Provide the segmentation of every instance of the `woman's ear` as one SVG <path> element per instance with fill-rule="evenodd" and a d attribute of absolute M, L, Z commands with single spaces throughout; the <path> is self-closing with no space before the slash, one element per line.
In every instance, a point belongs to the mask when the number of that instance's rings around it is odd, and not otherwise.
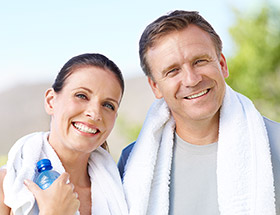
<path fill-rule="evenodd" d="M 48 113 L 46 114 L 52 115 L 53 113 L 53 105 L 55 96 L 55 92 L 53 88 L 49 88 L 45 93 L 45 102 L 44 100 L 45 111 Z"/>

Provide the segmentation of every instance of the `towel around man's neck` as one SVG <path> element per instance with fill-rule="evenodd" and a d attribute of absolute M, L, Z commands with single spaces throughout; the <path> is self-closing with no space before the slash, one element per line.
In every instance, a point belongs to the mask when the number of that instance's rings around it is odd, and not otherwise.
<path fill-rule="evenodd" d="M 40 159 L 47 158 L 51 160 L 53 169 L 62 174 L 65 170 L 56 153 L 48 142 L 48 132 L 38 132 L 26 136 L 17 141 L 10 151 L 8 157 L 7 168 L 7 173 L 5 177 L 3 186 L 4 188 L 5 204 L 10 207 L 15 215 L 38 215 L 38 208 L 36 207 L 35 200 L 32 193 L 24 186 L 23 181 L 27 179 L 33 180 L 36 174 L 36 164 Z M 119 174 L 115 163 L 110 154 L 105 150 L 100 147 L 91 153 L 88 164 L 88 171 L 91 181 L 91 186 L 92 214 L 97 215 L 128 215 L 127 207 Z"/>
<path fill-rule="evenodd" d="M 218 196 L 219 208 L 221 215 L 275 215 L 275 203 L 273 177 L 269 144 L 266 129 L 262 117 L 248 98 L 234 91 L 227 85 L 223 103 L 220 112 L 220 117 L 217 158 L 217 174 Z M 137 215 L 143 215 L 147 214 L 156 215 L 167 215 L 169 210 L 169 193 L 170 171 L 172 160 L 173 143 L 175 124 L 167 105 L 163 99 L 154 102 L 149 111 L 140 134 L 128 159 L 124 175 L 123 183 L 130 214 Z"/>

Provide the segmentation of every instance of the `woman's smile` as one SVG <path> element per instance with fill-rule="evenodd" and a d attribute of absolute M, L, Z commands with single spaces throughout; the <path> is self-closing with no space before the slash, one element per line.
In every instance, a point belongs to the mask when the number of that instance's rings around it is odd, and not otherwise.
<path fill-rule="evenodd" d="M 91 127 L 93 126 L 90 127 L 84 123 L 80 122 L 74 122 L 71 124 L 75 127 L 74 128 L 83 133 L 90 134 L 96 134 L 100 132 L 100 130 L 96 128 Z"/>

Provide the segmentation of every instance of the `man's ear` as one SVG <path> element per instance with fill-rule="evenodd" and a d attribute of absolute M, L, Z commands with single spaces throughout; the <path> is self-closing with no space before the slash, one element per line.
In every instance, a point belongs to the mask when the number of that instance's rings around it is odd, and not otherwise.
<path fill-rule="evenodd" d="M 225 77 L 223 78 L 227 78 L 229 75 L 229 73 L 226 60 L 225 56 L 221 53 L 220 60 L 220 64 L 223 76 Z"/>
<path fill-rule="evenodd" d="M 151 87 L 154 94 L 157 99 L 161 99 L 163 96 L 159 88 L 157 83 L 150 77 L 148 77 L 148 80 L 149 84 Z"/>
<path fill-rule="evenodd" d="M 55 92 L 53 88 L 49 88 L 45 93 L 45 98 L 44 102 L 45 110 L 47 113 L 47 114 L 52 115 L 53 113 L 53 108 L 55 96 Z"/>

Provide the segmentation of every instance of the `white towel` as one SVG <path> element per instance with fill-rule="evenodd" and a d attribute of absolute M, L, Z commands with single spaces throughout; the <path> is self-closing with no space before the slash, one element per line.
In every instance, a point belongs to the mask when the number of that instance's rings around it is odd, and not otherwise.
<path fill-rule="evenodd" d="M 226 93 L 221 110 L 218 147 L 217 162 L 218 201 L 221 214 L 227 214 L 237 215 L 241 214 L 260 215 L 271 215 L 276 214 L 275 209 L 275 199 L 271 158 L 268 137 L 263 118 L 249 99 L 242 95 L 233 91 L 230 87 L 227 87 Z"/>
<path fill-rule="evenodd" d="M 36 173 L 36 162 L 43 158 L 47 158 L 51 160 L 53 168 L 61 174 L 65 171 L 60 160 L 55 152 L 48 142 L 48 132 L 38 132 L 26 136 L 17 141 L 8 154 L 7 173 L 4 181 L 4 185 L 5 204 L 12 208 L 14 215 L 38 215 L 38 208 L 36 207 L 35 200 L 32 193 L 24 186 L 23 181 L 27 179 L 33 180 Z M 128 215 L 127 208 L 119 175 L 116 165 L 109 153 L 100 147 L 93 152 L 92 151 L 89 161 L 89 166 L 88 171 L 91 179 L 92 201 L 92 214 L 99 215 L 109 215 L 113 214 L 120 215 Z"/>
<path fill-rule="evenodd" d="M 272 168 L 268 138 L 262 117 L 255 108 L 249 99 L 235 92 L 227 85 L 224 101 L 221 109 L 220 120 L 220 127 L 218 145 L 217 171 L 219 208 L 222 215 L 271 215 L 275 214 L 274 192 Z M 173 141 L 175 124 L 165 101 L 162 99 L 154 102 L 148 113 L 142 129 L 134 147 L 128 159 L 125 171 L 123 182 L 124 187 L 130 215 L 142 215 L 146 214 L 157 215 L 167 215 L 169 208 L 169 191 L 170 171 L 172 160 Z"/>

